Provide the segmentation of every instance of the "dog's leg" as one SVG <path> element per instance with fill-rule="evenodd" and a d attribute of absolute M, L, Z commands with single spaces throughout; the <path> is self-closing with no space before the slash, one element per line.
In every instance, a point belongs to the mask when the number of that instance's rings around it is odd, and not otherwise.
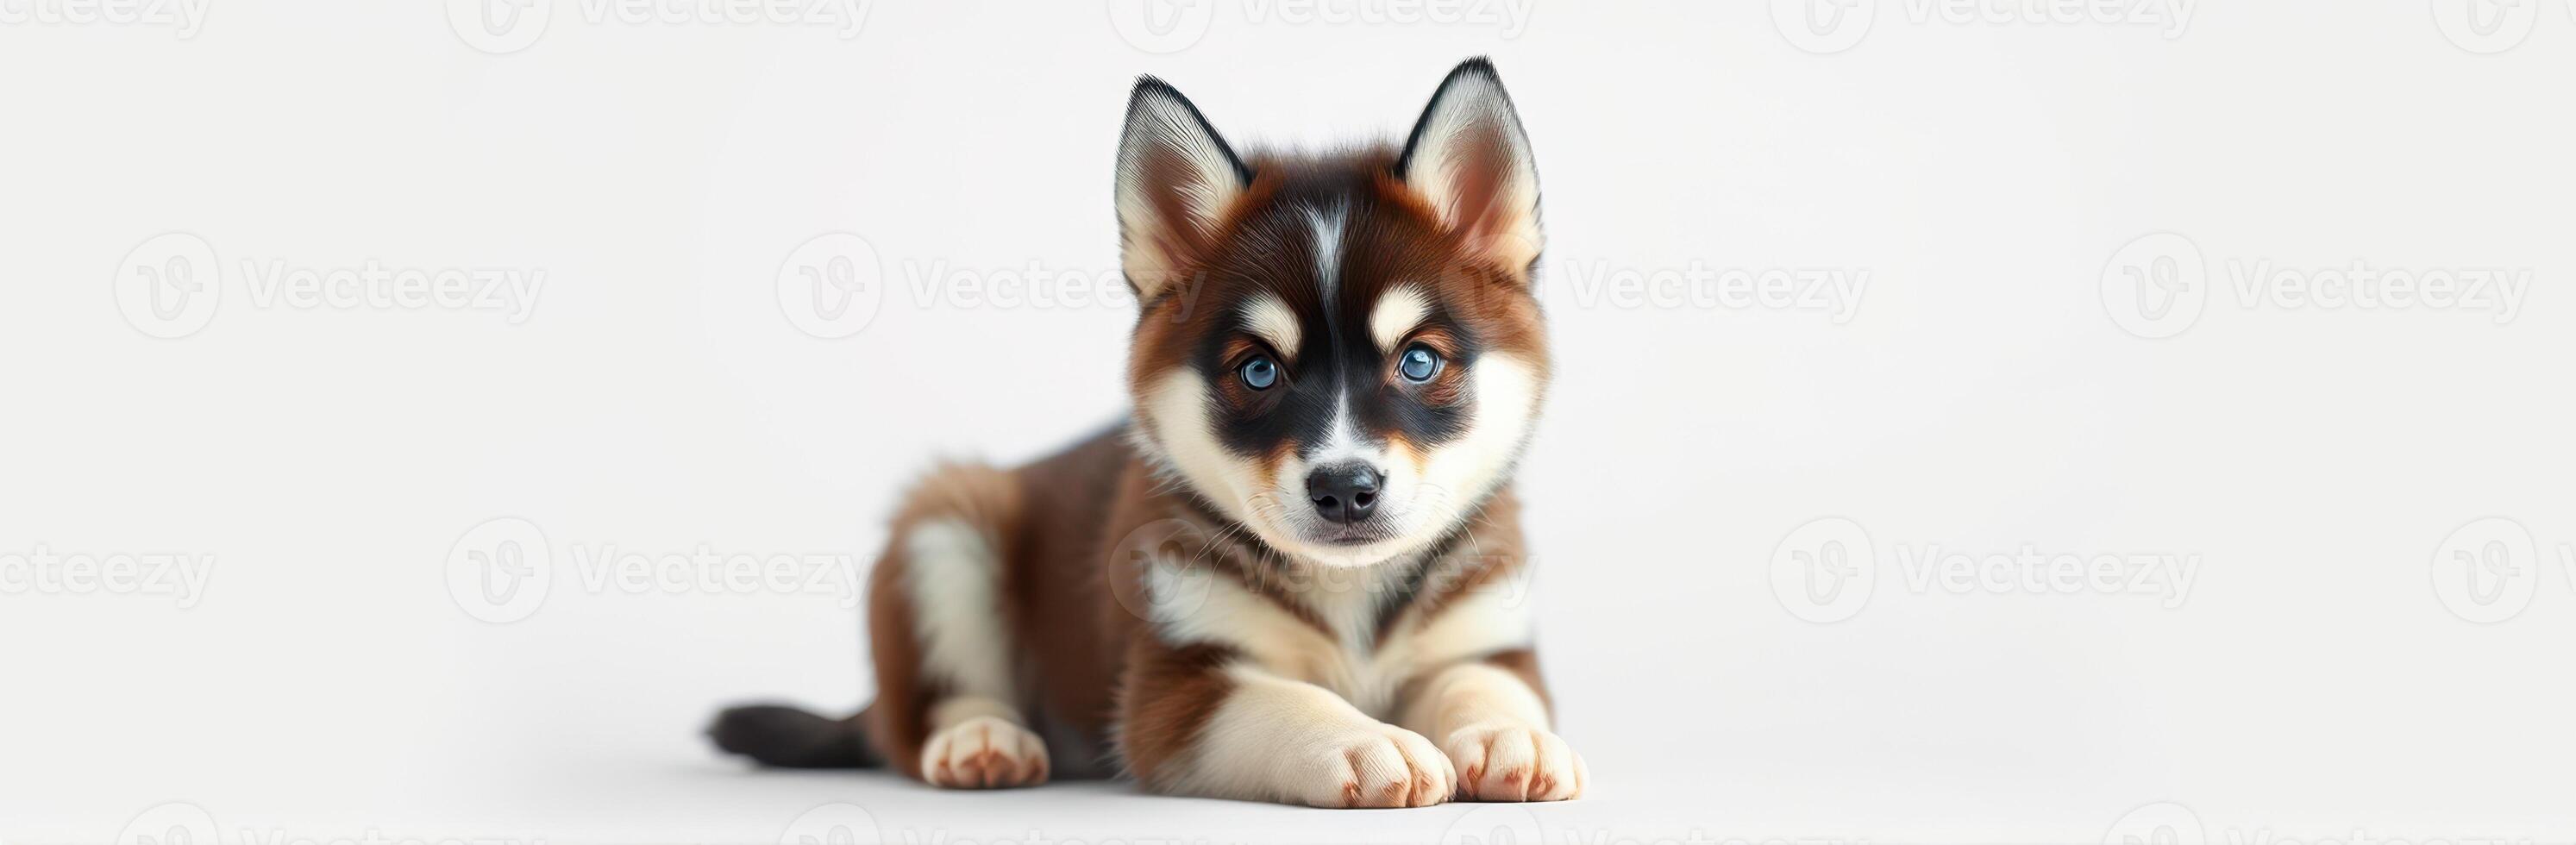
<path fill-rule="evenodd" d="M 880 706 L 879 743 L 906 773 L 941 788 L 986 788 L 1031 785 L 1045 781 L 1050 770 L 1046 747 L 1019 706 L 1017 649 L 1005 609 L 1005 550 L 1001 540 L 1018 517 L 1018 489 L 1009 476 L 981 467 L 950 467 L 924 481 L 898 519 L 895 537 L 871 578 L 870 621 L 881 703 L 901 702 L 900 706 Z"/>
<path fill-rule="evenodd" d="M 1531 652 L 1518 648 L 1482 660 L 1455 664 L 1429 674 L 1406 699 L 1400 723 L 1433 738 L 1459 772 L 1460 799 L 1489 801 L 1550 801 L 1574 798 L 1582 794 L 1589 776 L 1583 762 L 1549 727 L 1549 711 Z"/>
<path fill-rule="evenodd" d="M 1447 801 L 1455 790 L 1454 770 L 1435 746 L 1419 734 L 1369 717 L 1338 695 L 1322 687 L 1269 673 L 1221 646 L 1194 646 L 1170 651 L 1154 645 L 1137 656 L 1129 674 L 1122 749 L 1132 770 L 1151 787 L 1167 793 L 1298 803 L 1330 808 L 1427 806 Z"/>

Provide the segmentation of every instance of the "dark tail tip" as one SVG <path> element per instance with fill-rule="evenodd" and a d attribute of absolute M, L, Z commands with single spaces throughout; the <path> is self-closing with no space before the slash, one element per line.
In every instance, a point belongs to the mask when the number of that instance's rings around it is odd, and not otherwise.
<path fill-rule="evenodd" d="M 838 720 L 795 707 L 778 705 L 751 705 L 728 708 L 720 712 L 706 732 L 720 750 L 748 757 L 764 766 L 787 768 L 869 768 L 882 765 L 883 759 L 867 746 L 858 715 Z"/>

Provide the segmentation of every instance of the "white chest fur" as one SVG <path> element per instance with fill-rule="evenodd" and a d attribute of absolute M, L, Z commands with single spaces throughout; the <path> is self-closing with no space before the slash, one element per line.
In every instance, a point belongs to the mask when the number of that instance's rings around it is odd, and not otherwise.
<path fill-rule="evenodd" d="M 1396 698 L 1406 682 L 1436 668 L 1531 642 L 1531 618 L 1526 591 L 1490 588 L 1467 591 L 1431 613 L 1419 607 L 1394 607 L 1409 600 L 1404 572 L 1393 565 L 1280 574 L 1257 591 L 1232 575 L 1197 568 L 1157 565 L 1148 570 L 1149 611 L 1157 634 L 1172 644 L 1210 643 L 1232 647 L 1265 672 L 1327 688 L 1374 718 L 1388 719 L 1399 704 Z M 1388 613 L 1397 614 L 1380 637 L 1381 626 Z M 1281 603 L 1296 602 L 1297 611 Z"/>

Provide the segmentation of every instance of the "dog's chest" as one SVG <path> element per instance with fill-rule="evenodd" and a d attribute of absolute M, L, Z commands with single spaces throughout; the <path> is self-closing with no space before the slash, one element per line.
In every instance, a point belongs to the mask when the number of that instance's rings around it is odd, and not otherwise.
<path fill-rule="evenodd" d="M 1172 644 L 1211 643 L 1229 646 L 1266 672 L 1328 688 L 1373 717 L 1391 717 L 1398 691 L 1416 668 L 1411 657 L 1418 636 L 1404 624 L 1407 596 L 1398 575 L 1372 572 L 1333 573 L 1252 584 L 1230 573 L 1157 567 L 1148 577 L 1156 635 Z"/>

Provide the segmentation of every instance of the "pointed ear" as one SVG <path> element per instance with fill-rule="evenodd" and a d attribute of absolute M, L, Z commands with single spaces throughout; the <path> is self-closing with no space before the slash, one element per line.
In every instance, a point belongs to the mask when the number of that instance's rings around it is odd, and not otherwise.
<path fill-rule="evenodd" d="M 1121 233 L 1123 271 L 1140 302 L 1150 301 L 1212 248 L 1220 219 L 1250 182 L 1251 173 L 1187 98 L 1163 82 L 1148 75 L 1138 80 L 1129 102 L 1117 165 L 1116 207 Z"/>
<path fill-rule="evenodd" d="M 1509 267 L 1526 268 L 1537 258 L 1543 240 L 1539 224 L 1537 175 L 1529 144 L 1514 108 L 1491 62 L 1481 57 L 1465 60 L 1446 77 L 1411 133 L 1397 167 L 1399 176 L 1441 214 L 1443 224 L 1466 239 L 1472 249 Z"/>

